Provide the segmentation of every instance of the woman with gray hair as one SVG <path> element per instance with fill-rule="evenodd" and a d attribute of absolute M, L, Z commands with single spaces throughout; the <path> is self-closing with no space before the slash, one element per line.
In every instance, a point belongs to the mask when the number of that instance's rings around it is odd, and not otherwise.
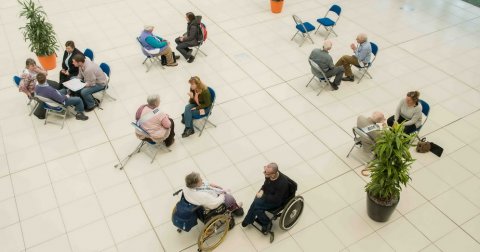
<path fill-rule="evenodd" d="M 183 191 L 183 195 L 188 202 L 195 205 L 200 205 L 207 209 L 214 209 L 218 207 L 224 202 L 228 210 L 232 211 L 232 215 L 233 214 L 237 216 L 242 216 L 244 213 L 242 206 L 242 203 L 237 203 L 234 197 L 228 191 L 217 185 L 210 183 L 207 181 L 203 181 L 199 173 L 193 172 L 185 176 L 186 187 Z"/>
<path fill-rule="evenodd" d="M 163 141 L 167 147 L 171 146 L 174 142 L 174 124 L 173 119 L 169 118 L 168 114 L 161 112 L 159 108 L 160 102 L 160 96 L 156 94 L 148 96 L 147 100 L 147 104 L 140 106 L 137 111 L 135 117 L 138 125 L 143 129 L 150 135 L 151 139 L 147 139 L 147 136 L 136 132 L 137 137 L 143 140 L 149 141 L 151 140 L 157 142 Z"/>
<path fill-rule="evenodd" d="M 143 30 L 138 39 L 144 48 L 151 54 L 155 56 L 162 55 L 166 56 L 167 66 L 177 66 L 176 59 L 179 59 L 179 56 L 175 56 L 172 51 L 170 47 L 170 42 L 158 36 L 153 34 L 154 26 L 150 25 L 145 25 Z"/>

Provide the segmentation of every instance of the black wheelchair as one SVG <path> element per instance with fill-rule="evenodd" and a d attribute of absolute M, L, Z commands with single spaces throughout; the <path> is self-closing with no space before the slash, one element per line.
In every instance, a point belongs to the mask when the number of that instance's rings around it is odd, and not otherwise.
<path fill-rule="evenodd" d="M 198 238 L 197 244 L 198 246 L 198 251 L 210 251 L 214 249 L 220 245 L 224 240 L 229 230 L 235 226 L 235 222 L 231 211 L 227 209 L 226 205 L 223 204 L 215 209 L 209 210 L 201 206 L 195 206 L 192 214 L 196 215 L 197 219 L 204 223 L 204 226 Z M 176 196 L 183 190 L 179 190 L 172 195 Z M 172 220 L 174 214 L 176 210 L 176 205 L 172 212 Z M 183 230 L 177 227 L 177 232 L 181 233 Z"/>
<path fill-rule="evenodd" d="M 267 214 L 270 218 L 266 232 L 262 231 L 262 225 L 256 218 L 254 223 L 252 224 L 254 227 L 265 235 L 270 235 L 270 243 L 274 242 L 274 232 L 272 231 L 273 223 L 276 219 L 279 219 L 279 227 L 285 231 L 290 229 L 297 223 L 300 216 L 303 211 L 304 205 L 304 197 L 297 195 L 295 195 L 297 188 L 297 183 L 290 179 L 287 175 L 289 187 L 288 192 L 289 194 L 287 198 L 284 202 L 279 208 L 271 210 L 267 210 Z"/>

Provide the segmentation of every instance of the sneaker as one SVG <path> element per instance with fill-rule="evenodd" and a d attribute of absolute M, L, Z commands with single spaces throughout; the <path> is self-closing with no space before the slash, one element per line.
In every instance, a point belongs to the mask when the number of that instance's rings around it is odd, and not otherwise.
<path fill-rule="evenodd" d="M 265 234 L 267 234 L 272 228 L 272 223 L 271 221 L 266 225 L 262 225 L 261 232 Z"/>
<path fill-rule="evenodd" d="M 345 76 L 347 77 L 343 77 L 342 80 L 343 81 L 348 81 L 353 82 L 354 80 L 354 76 Z"/>
<path fill-rule="evenodd" d="M 243 226 L 241 227 L 245 227 L 249 225 L 247 222 L 243 221 L 242 221 L 241 225 Z"/>
<path fill-rule="evenodd" d="M 182 138 L 185 138 L 195 133 L 194 129 L 192 128 L 186 128 L 186 129 L 182 134 Z"/>
<path fill-rule="evenodd" d="M 177 60 L 181 58 L 180 57 L 179 55 L 175 55 L 175 59 Z"/>
<path fill-rule="evenodd" d="M 331 84 L 332 90 L 334 90 L 334 91 L 339 89 L 338 85 Z"/>
<path fill-rule="evenodd" d="M 194 61 L 195 57 L 194 56 L 190 56 L 188 60 L 187 61 L 188 63 L 192 63 Z"/>
<path fill-rule="evenodd" d="M 77 120 L 81 120 L 83 121 L 88 120 L 88 116 L 87 116 L 82 112 L 80 112 L 76 114 L 75 117 Z"/>
<path fill-rule="evenodd" d="M 181 121 L 182 124 L 185 124 L 184 115 L 184 113 L 182 113 L 181 118 L 182 118 Z"/>
<path fill-rule="evenodd" d="M 85 112 L 90 112 L 94 110 L 97 106 L 97 104 L 96 104 L 91 108 L 87 108 L 86 107 Z"/>
<path fill-rule="evenodd" d="M 232 214 L 235 216 L 239 216 L 237 217 L 242 216 L 244 215 L 244 211 L 242 207 L 240 207 L 238 208 L 233 211 L 232 210 Z"/>
<path fill-rule="evenodd" d="M 175 140 L 174 137 L 171 141 L 172 142 L 166 143 L 165 144 L 167 148 L 174 144 Z"/>
<path fill-rule="evenodd" d="M 166 64 L 166 66 L 168 66 L 173 67 L 178 65 L 179 64 L 175 62 L 175 63 Z"/>

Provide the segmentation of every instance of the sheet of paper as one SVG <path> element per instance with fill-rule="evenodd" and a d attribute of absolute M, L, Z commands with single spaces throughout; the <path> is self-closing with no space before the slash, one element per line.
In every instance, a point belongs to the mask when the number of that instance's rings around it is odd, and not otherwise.
<path fill-rule="evenodd" d="M 75 92 L 83 88 L 86 84 L 80 81 L 80 79 L 74 78 L 70 80 L 63 83 L 64 86 L 71 90 Z"/>

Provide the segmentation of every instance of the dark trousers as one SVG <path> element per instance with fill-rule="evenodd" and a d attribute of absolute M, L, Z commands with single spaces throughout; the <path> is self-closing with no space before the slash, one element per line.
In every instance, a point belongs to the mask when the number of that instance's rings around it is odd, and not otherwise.
<path fill-rule="evenodd" d="M 70 75 L 66 75 L 61 72 L 59 74 L 59 81 L 60 85 L 64 86 L 63 85 L 63 83 L 69 80 L 70 80 L 71 76 Z"/>
<path fill-rule="evenodd" d="M 52 87 L 57 90 L 61 90 L 62 89 L 61 87 L 62 85 L 55 81 L 49 80 L 47 80 L 48 85 Z"/>
<path fill-rule="evenodd" d="M 174 121 L 170 118 L 169 118 L 171 125 L 170 129 L 170 133 L 168 137 L 164 140 L 164 142 L 166 146 L 170 146 L 173 142 L 173 140 L 175 135 L 174 126 Z"/>
<path fill-rule="evenodd" d="M 408 134 L 411 134 L 415 132 L 416 130 L 416 125 L 414 124 L 412 125 L 406 125 L 404 129 L 404 132 Z M 387 125 L 391 127 L 394 123 L 394 116 L 392 116 L 387 119 Z M 398 121 L 397 119 L 397 123 L 403 123 L 401 122 L 405 121 L 407 120 L 400 115 Z"/>
<path fill-rule="evenodd" d="M 243 223 L 248 224 L 252 224 L 254 221 L 256 216 L 262 226 L 266 226 L 270 223 L 270 219 L 268 217 L 265 213 L 265 211 L 269 210 L 273 210 L 281 206 L 277 205 L 276 205 L 265 202 L 266 201 L 262 198 L 258 198 L 256 196 L 250 207 L 243 221 Z"/>
<path fill-rule="evenodd" d="M 333 76 L 335 76 L 335 78 L 333 82 L 333 85 L 337 86 L 341 83 L 344 71 L 344 67 L 342 66 L 337 66 L 332 69 L 331 69 L 326 72 L 325 73 L 326 77 L 329 78 Z"/>
<path fill-rule="evenodd" d="M 176 48 L 184 57 L 186 59 L 190 58 L 192 49 L 189 49 L 189 47 L 192 47 L 198 45 L 198 42 L 196 41 L 181 42 L 179 38 L 176 38 L 175 41 L 177 45 Z"/>

